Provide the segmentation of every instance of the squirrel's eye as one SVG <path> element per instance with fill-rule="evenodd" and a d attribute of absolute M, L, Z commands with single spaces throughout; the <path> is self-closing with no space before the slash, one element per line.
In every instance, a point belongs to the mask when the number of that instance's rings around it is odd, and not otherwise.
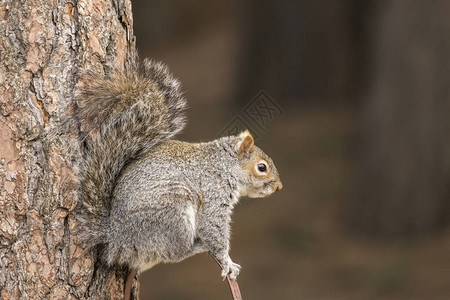
<path fill-rule="evenodd" d="M 262 172 L 266 172 L 267 168 L 265 164 L 263 163 L 259 163 L 257 166 L 259 171 Z"/>

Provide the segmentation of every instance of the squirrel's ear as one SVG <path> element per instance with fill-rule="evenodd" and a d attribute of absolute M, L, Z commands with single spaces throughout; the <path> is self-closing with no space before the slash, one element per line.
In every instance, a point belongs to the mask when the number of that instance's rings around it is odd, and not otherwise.
<path fill-rule="evenodd" d="M 239 134 L 239 141 L 237 145 L 238 151 L 238 156 L 240 159 L 244 158 L 248 156 L 253 152 L 254 148 L 254 140 L 252 136 L 248 130 L 245 130 L 245 131 Z"/>

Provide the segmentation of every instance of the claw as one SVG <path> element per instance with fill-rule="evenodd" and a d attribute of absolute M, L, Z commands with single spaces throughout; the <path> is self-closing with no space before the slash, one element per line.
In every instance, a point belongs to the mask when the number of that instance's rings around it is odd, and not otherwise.
<path fill-rule="evenodd" d="M 228 268 L 224 268 L 221 273 L 221 275 L 223 279 L 224 280 L 225 280 L 229 272 L 229 269 Z"/>
<path fill-rule="evenodd" d="M 232 280 L 236 280 L 236 279 L 240 272 L 241 267 L 240 265 L 233 262 L 232 263 L 232 264 L 230 268 L 230 279 Z"/>
<path fill-rule="evenodd" d="M 236 281 L 237 275 L 232 273 L 231 275 L 230 273 L 230 279 L 234 281 L 235 279 Z"/>
<path fill-rule="evenodd" d="M 227 275 L 230 275 L 230 279 L 232 280 L 236 280 L 236 279 L 239 274 L 241 267 L 240 265 L 235 263 L 234 263 L 229 257 L 225 258 L 225 263 L 222 264 L 222 270 L 221 275 L 224 281 L 227 277 Z"/>

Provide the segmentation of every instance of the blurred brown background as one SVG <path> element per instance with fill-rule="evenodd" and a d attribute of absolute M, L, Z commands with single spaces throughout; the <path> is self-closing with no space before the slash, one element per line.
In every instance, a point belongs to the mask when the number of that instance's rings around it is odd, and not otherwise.
<path fill-rule="evenodd" d="M 189 103 L 189 124 L 180 139 L 195 141 L 210 140 L 227 131 L 237 116 L 258 137 L 257 142 L 276 162 L 284 184 L 284 190 L 266 199 L 243 199 L 236 208 L 233 220 L 232 258 L 243 266 L 239 281 L 245 299 L 450 299 L 450 131 L 448 118 L 450 110 L 450 2 L 445 0 L 428 1 L 286 0 L 259 1 L 255 0 L 236 1 L 179 0 L 155 1 L 133 0 L 135 32 L 141 57 L 151 57 L 166 62 L 183 84 Z M 218 267 L 205 253 L 172 265 L 159 265 L 141 276 L 141 299 L 230 299 L 226 285 L 221 279 Z M 283 111 L 282 116 L 269 116 L 261 127 L 250 119 L 244 108 L 255 104 L 261 90 Z"/>

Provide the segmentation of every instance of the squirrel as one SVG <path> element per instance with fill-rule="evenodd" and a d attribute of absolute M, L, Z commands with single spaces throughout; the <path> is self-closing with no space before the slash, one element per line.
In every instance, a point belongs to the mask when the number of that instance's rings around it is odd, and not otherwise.
<path fill-rule="evenodd" d="M 80 172 L 81 190 L 77 218 L 81 226 L 79 235 L 89 249 L 100 249 L 100 260 L 108 266 L 120 265 L 141 272 L 159 263 L 178 262 L 197 253 L 209 251 L 218 261 L 222 268 L 222 278 L 229 274 L 231 279 L 236 279 L 241 267 L 232 261 L 229 255 L 230 245 L 230 221 L 233 208 L 241 196 L 264 197 L 282 188 L 278 172 L 271 158 L 255 145 L 253 137 L 248 130 L 234 136 L 222 137 L 206 143 L 189 143 L 171 139 L 184 128 L 186 103 L 178 81 L 169 72 L 164 64 L 146 58 L 141 67 L 134 61 L 123 72 L 114 71 L 108 76 L 86 74 L 76 98 L 73 117 L 78 126 L 84 147 L 83 162 Z"/>

